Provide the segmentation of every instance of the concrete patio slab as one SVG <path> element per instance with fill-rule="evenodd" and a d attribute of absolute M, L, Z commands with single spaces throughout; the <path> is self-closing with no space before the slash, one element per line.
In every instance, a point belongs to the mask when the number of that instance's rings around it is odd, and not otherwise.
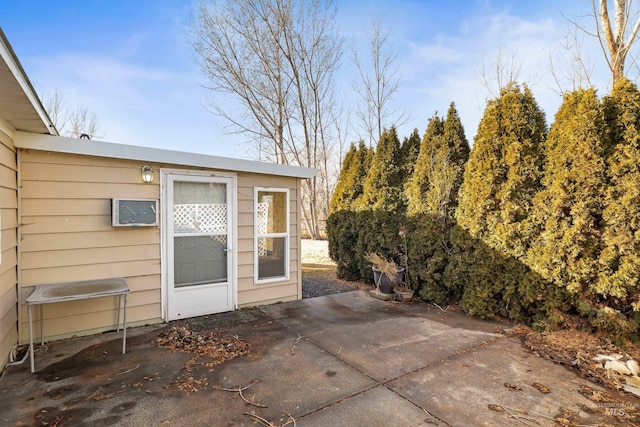
<path fill-rule="evenodd" d="M 298 425 L 308 427 L 346 426 L 356 425 L 374 427 L 405 426 L 433 426 L 444 425 L 418 407 L 383 386 L 378 387 L 344 400 L 331 406 L 297 420 Z M 353 416 L 357 410 L 357 419 Z"/>
<path fill-rule="evenodd" d="M 210 358 L 192 359 L 194 355 L 158 347 L 158 327 L 135 328 L 130 331 L 126 355 L 120 353 L 121 333 L 111 333 L 50 343 L 36 354 L 36 374 L 30 374 L 28 364 L 7 367 L 0 381 L 0 425 L 14 426 L 55 425 L 60 427 L 105 425 L 120 426 L 172 425 L 199 426 L 256 426 L 250 413 L 281 426 L 294 417 L 298 426 L 411 426 L 428 425 L 451 426 L 501 425 L 554 425 L 553 417 L 565 410 L 574 412 L 573 418 L 586 425 L 624 425 L 623 408 L 614 413 L 598 406 L 578 393 L 583 386 L 602 392 L 606 390 L 566 369 L 524 351 L 518 341 L 498 333 L 504 325 L 474 320 L 453 311 L 444 312 L 424 303 L 400 304 L 371 299 L 364 290 L 342 294 L 191 319 L 162 326 L 162 329 L 188 324 L 193 331 L 215 330 L 241 338 L 251 344 L 250 354 L 219 364 L 209 365 Z M 640 406 L 640 399 L 621 395 L 625 405 Z M 197 391 L 183 391 L 180 386 L 187 380 Z M 546 395 L 533 385 L 538 382 L 551 391 Z M 216 387 L 233 390 L 249 386 L 243 390 L 244 401 L 238 392 L 221 390 Z"/>
<path fill-rule="evenodd" d="M 504 338 L 493 343 L 450 358 L 426 369 L 413 373 L 387 384 L 389 388 L 452 426 L 489 425 L 508 425 L 516 420 L 513 415 L 521 416 L 522 422 L 550 426 L 557 425 L 553 418 L 561 413 L 563 407 L 585 418 L 584 425 L 602 425 L 613 422 L 611 416 L 597 416 L 598 409 L 595 404 L 579 393 L 583 385 L 602 391 L 600 386 L 579 377 L 572 371 L 524 351 L 518 339 Z M 503 408 L 502 412 L 496 412 L 497 407 Z M 494 410 L 489 409 L 489 405 L 495 405 Z"/>
<path fill-rule="evenodd" d="M 451 322 L 451 326 L 435 319 L 442 318 L 442 313 L 435 313 L 425 304 L 404 304 L 383 302 L 359 293 L 351 293 L 301 301 L 284 305 L 274 305 L 260 309 L 293 330 L 308 338 L 337 357 L 379 382 L 386 382 L 433 363 L 451 354 L 483 344 L 502 335 L 487 331 L 500 328 L 496 323 L 474 321 L 474 328 L 463 328 L 464 321 L 468 318 L 452 312 L 447 315 L 448 319 L 464 317 Z"/>

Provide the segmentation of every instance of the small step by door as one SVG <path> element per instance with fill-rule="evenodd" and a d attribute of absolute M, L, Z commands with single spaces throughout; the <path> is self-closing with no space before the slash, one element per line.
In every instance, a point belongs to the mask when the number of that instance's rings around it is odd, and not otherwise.
<path fill-rule="evenodd" d="M 167 174 L 165 182 L 165 202 L 163 206 L 166 228 L 165 237 L 166 241 L 167 311 L 167 321 L 233 310 L 234 302 L 233 257 L 234 209 L 232 205 L 233 178 L 174 174 Z"/>

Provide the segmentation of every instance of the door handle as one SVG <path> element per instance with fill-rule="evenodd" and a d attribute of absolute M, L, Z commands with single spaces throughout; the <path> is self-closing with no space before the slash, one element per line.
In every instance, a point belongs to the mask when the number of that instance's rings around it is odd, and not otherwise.
<path fill-rule="evenodd" d="M 224 249 L 225 253 L 227 253 L 231 252 L 232 248 L 229 247 Z"/>

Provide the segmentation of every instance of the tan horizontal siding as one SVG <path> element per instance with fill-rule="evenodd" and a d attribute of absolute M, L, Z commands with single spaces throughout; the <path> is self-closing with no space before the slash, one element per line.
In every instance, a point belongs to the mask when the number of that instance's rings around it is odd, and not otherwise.
<path fill-rule="evenodd" d="M 103 297 L 73 301 L 49 304 L 44 304 L 43 309 L 45 322 L 49 320 L 70 316 L 84 315 L 101 312 L 112 312 L 115 325 L 115 318 L 117 314 L 117 310 L 118 296 Z M 147 290 L 132 292 L 127 295 L 127 302 L 128 310 L 138 306 L 143 306 L 149 304 L 160 304 L 160 289 Z M 21 317 L 21 321 L 26 323 L 28 320 L 26 311 Z M 34 312 L 35 317 L 35 312 L 39 311 L 39 307 L 35 307 Z M 130 318 L 133 320 L 142 320 L 140 319 Z M 126 316 L 129 318 L 129 311 Z M 95 324 L 91 327 L 98 327 Z"/>
<path fill-rule="evenodd" d="M 18 206 L 17 203 L 17 197 L 16 190 L 13 188 L 4 187 L 0 187 L 0 200 L 2 204 L 2 209 L 10 209 L 16 211 Z"/>
<path fill-rule="evenodd" d="M 47 165 L 64 165 L 95 166 L 104 166 L 116 169 L 131 167 L 132 165 L 140 167 L 144 164 L 139 161 L 133 161 L 104 157 L 100 157 L 81 155 L 74 155 L 65 153 L 41 151 L 37 150 L 21 150 L 21 152 L 26 153 L 28 157 L 24 156 L 25 161 L 21 167 L 27 167 L 27 164 L 33 163 Z"/>
<path fill-rule="evenodd" d="M 159 184 L 142 184 L 140 176 L 140 162 L 30 151 L 21 153 L 22 180 L 21 255 L 20 279 L 22 288 L 42 284 L 125 276 L 132 292 L 128 299 L 134 304 L 152 307 L 138 312 L 150 312 L 148 319 L 160 318 L 160 235 L 158 227 L 130 228 L 115 228 L 111 226 L 111 198 L 159 198 Z M 104 302 L 99 298 L 71 304 L 54 304 L 46 308 L 54 316 L 49 322 L 53 335 L 78 332 L 65 320 L 68 316 L 88 319 L 82 329 L 88 331 L 110 327 L 104 322 Z M 134 316 L 131 321 L 145 321 Z M 26 311 L 23 306 L 21 312 L 22 320 Z"/>
<path fill-rule="evenodd" d="M 17 244 L 16 221 L 14 217 L 16 212 L 12 212 L 11 221 L 7 220 L 3 221 L 3 228 L 1 238 L 1 248 L 2 252 L 10 250 L 15 252 Z M 11 225 L 5 228 L 4 225 Z M 1 216 L 4 218 L 6 217 L 3 215 Z"/>
<path fill-rule="evenodd" d="M 140 198 L 159 199 L 159 181 L 149 184 L 142 183 L 140 173 L 142 162 L 28 150 L 20 150 L 21 184 L 20 250 L 21 260 L 19 275 L 21 291 L 20 318 L 22 322 L 20 341 L 28 339 L 26 328 L 26 309 L 24 301 L 35 285 L 116 277 L 125 277 L 130 288 L 128 318 L 133 322 L 157 321 L 161 316 L 161 293 L 160 232 L 158 227 L 111 227 L 111 198 Z M 98 298 L 70 303 L 53 304 L 45 306 L 45 336 L 79 335 L 112 328 L 116 311 L 115 298 Z"/>
<path fill-rule="evenodd" d="M 160 249 L 158 244 L 152 244 L 150 245 L 142 245 L 101 248 L 90 248 L 47 251 L 24 253 L 22 257 L 22 268 L 26 270 L 31 269 L 84 265 L 88 264 L 93 265 L 102 263 L 106 260 L 113 262 L 127 262 L 145 260 L 156 260 L 160 258 Z"/>
<path fill-rule="evenodd" d="M 5 133 L 0 130 L 0 165 L 16 172 L 17 168 L 16 152 L 12 145 L 11 139 Z M 8 179 L 10 180 L 3 184 L 7 185 L 10 183 L 13 179 Z"/>
<path fill-rule="evenodd" d="M 16 325 L 17 323 L 15 302 L 3 315 L 0 320 L 0 328 L 3 328 L 0 332 L 0 349 L 2 349 L 0 360 L 0 366 L 4 367 L 9 360 L 9 356 L 12 348 L 18 343 L 18 334 Z"/>
<path fill-rule="evenodd" d="M 66 266 L 32 269 L 21 269 L 21 286 L 34 286 L 38 284 L 55 283 L 61 283 L 70 281 L 91 280 L 115 277 L 131 277 L 139 275 L 155 275 L 160 274 L 160 259 L 153 260 L 118 262 L 105 262 L 98 264 L 91 264 L 75 266 Z"/>
<path fill-rule="evenodd" d="M 77 215 L 83 215 L 89 212 L 110 212 L 111 208 L 111 199 L 70 199 L 39 198 L 35 199 L 22 199 L 21 212 L 23 216 L 41 216 L 45 211 L 47 215 L 68 215 L 72 216 Z"/>
<path fill-rule="evenodd" d="M 0 181 L 2 187 L 13 190 L 17 190 L 16 171 L 15 169 L 5 166 L 7 165 L 0 164 Z"/>
<path fill-rule="evenodd" d="M 28 252 L 93 248 L 142 245 L 159 244 L 159 229 L 139 228 L 129 228 L 120 232 L 114 232 L 110 229 L 106 231 L 86 231 L 79 233 L 67 233 L 27 234 L 22 236 L 21 245 L 21 250 L 23 254 Z"/>
<path fill-rule="evenodd" d="M 17 228 L 17 213 L 16 209 L 10 208 L 2 208 L 0 211 L 0 215 L 1 227 L 3 231 L 10 231 L 16 234 Z"/>
<path fill-rule="evenodd" d="M 0 264 L 0 370 L 9 360 L 9 354 L 18 341 L 17 284 L 17 211 L 18 203 L 17 190 L 18 186 L 17 179 L 17 166 L 16 151 L 11 137 L 0 129 L 0 249 L 2 258 Z"/>
<path fill-rule="evenodd" d="M 238 177 L 238 282 L 238 305 L 242 306 L 262 304 L 268 302 L 277 302 L 301 298 L 298 291 L 298 241 L 297 212 L 298 206 L 297 179 L 285 177 L 264 176 L 253 174 L 243 174 Z M 254 201 L 255 187 L 283 188 L 289 189 L 290 249 L 290 271 L 289 279 L 277 282 L 256 284 L 254 276 Z"/>
<path fill-rule="evenodd" d="M 112 198 L 158 198 L 159 194 L 159 186 L 151 184 L 136 183 L 122 184 L 95 182 L 60 182 L 38 181 L 27 181 L 23 179 L 22 186 L 22 195 L 25 199 L 36 198 L 90 199 L 100 199 L 109 200 Z"/>
<path fill-rule="evenodd" d="M 11 292 L 4 292 L 0 298 L 0 313 L 12 313 L 15 317 L 18 300 L 15 290 L 15 285 Z M 5 336 L 10 329 L 15 329 L 16 327 L 15 318 L 13 324 L 0 324 L 0 336 Z"/>
<path fill-rule="evenodd" d="M 285 286 L 280 285 L 273 287 L 265 287 L 265 285 L 258 288 L 242 292 L 243 296 L 242 300 L 246 300 L 248 302 L 239 304 L 242 307 L 247 306 L 271 304 L 281 302 L 293 301 L 298 299 L 298 288 L 295 283 L 291 283 Z"/>
<path fill-rule="evenodd" d="M 21 231 L 23 235 L 32 234 L 40 234 L 54 232 L 59 233 L 72 232 L 76 233 L 81 232 L 108 231 L 113 231 L 111 224 L 111 215 L 107 213 L 100 215 L 70 216 L 23 216 L 21 223 Z"/>
<path fill-rule="evenodd" d="M 72 314 L 54 319 L 46 319 L 46 313 L 47 309 L 52 307 L 45 307 L 44 333 L 46 341 L 67 338 L 72 336 L 76 336 L 88 335 L 108 331 L 115 330 L 116 322 L 116 310 L 103 311 L 80 314 Z M 159 304 L 148 304 L 141 306 L 128 307 L 127 314 L 127 323 L 130 327 L 138 325 L 152 324 L 161 322 L 161 319 L 157 317 L 154 318 L 154 314 L 159 312 L 160 308 Z M 33 324 L 34 328 L 34 339 L 39 340 L 40 326 L 39 320 L 35 320 Z M 28 334 L 24 337 L 21 337 L 20 343 L 24 344 L 28 342 Z M 34 319 L 37 315 L 37 308 L 34 312 Z"/>
<path fill-rule="evenodd" d="M 161 317 L 161 235 L 159 227 L 115 228 L 111 226 L 111 198 L 160 198 L 159 172 L 163 167 L 178 170 L 186 168 L 173 165 L 148 164 L 156 171 L 154 183 L 148 184 L 141 183 L 140 168 L 144 162 L 28 150 L 21 150 L 19 156 L 21 172 L 21 215 L 18 219 L 21 263 L 19 271 L 20 297 L 21 341 L 26 341 L 26 309 L 24 302 L 35 285 L 112 277 L 125 277 L 131 290 L 129 319 L 134 323 L 155 322 Z M 298 255 L 298 182 L 296 178 L 240 173 L 237 177 L 237 197 L 238 303 L 242 305 L 299 298 L 297 265 Z M 253 274 L 254 187 L 288 188 L 290 192 L 291 249 L 290 256 L 290 280 L 255 286 Z M 72 303 L 55 304 L 45 307 L 45 335 L 58 337 L 112 329 L 115 316 L 115 303 L 106 297 Z"/>
<path fill-rule="evenodd" d="M 9 291 L 13 291 L 14 295 L 16 293 L 17 275 L 17 270 L 14 268 L 8 269 L 1 274 L 0 275 L 0 294 L 3 294 Z"/>
<path fill-rule="evenodd" d="M 138 162 L 105 166 L 81 164 L 57 164 L 25 163 L 21 173 L 31 181 L 61 182 L 113 183 L 127 184 L 136 183 L 141 180 L 141 164 Z M 140 185 L 147 185 L 140 183 Z"/>

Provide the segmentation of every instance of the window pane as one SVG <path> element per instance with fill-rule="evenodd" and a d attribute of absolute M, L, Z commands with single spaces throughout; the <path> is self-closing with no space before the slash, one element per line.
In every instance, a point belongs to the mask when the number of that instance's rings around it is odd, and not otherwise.
<path fill-rule="evenodd" d="M 286 238 L 282 237 L 283 238 L 259 238 L 258 241 L 259 252 L 258 257 L 258 279 L 262 279 L 276 277 L 282 277 L 286 276 L 286 258 L 285 254 L 286 248 Z"/>
<path fill-rule="evenodd" d="M 216 183 L 174 182 L 174 230 L 175 234 L 187 233 L 226 234 L 227 223 L 226 184 Z"/>
<path fill-rule="evenodd" d="M 287 232 L 287 192 L 274 192 L 258 191 L 258 231 L 265 234 L 272 233 L 283 233 Z"/>
<path fill-rule="evenodd" d="M 193 236 L 191 237 L 174 237 L 174 244 L 175 253 L 174 260 L 174 279 L 175 287 L 180 287 L 221 282 L 227 281 L 227 261 L 226 246 L 227 248 L 226 236 Z"/>
<path fill-rule="evenodd" d="M 192 204 L 196 203 L 201 204 L 222 203 L 226 203 L 226 184 L 220 183 L 183 182 L 178 181 L 174 183 L 174 204 Z"/>

